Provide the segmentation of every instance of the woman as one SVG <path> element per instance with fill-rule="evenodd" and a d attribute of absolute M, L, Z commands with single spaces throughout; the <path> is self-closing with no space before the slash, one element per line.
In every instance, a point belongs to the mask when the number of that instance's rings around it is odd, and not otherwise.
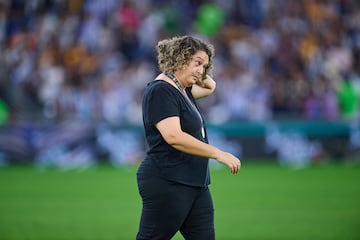
<path fill-rule="evenodd" d="M 210 184 L 208 161 L 212 158 L 228 166 L 233 174 L 238 173 L 241 163 L 236 157 L 213 146 L 208 144 L 208 139 L 204 119 L 197 106 L 195 100 L 212 94 L 217 84 L 208 74 L 212 66 L 212 61 L 214 54 L 213 46 L 191 36 L 182 36 L 160 41 L 157 46 L 159 68 L 163 72 L 157 76 L 155 80 L 149 83 L 144 93 L 142 109 L 143 113 L 143 121 L 148 148 L 146 155 L 139 168 L 137 174 L 138 187 L 143 203 L 143 207 L 137 239 L 171 239 L 179 230 L 185 239 L 208 240 L 215 239 L 213 203 L 208 185 Z"/>

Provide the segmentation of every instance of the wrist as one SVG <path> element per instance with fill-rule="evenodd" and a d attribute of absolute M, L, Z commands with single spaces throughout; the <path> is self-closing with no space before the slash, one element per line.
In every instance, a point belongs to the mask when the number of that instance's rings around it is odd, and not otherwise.
<path fill-rule="evenodd" d="M 216 83 L 211 76 L 207 75 L 205 79 L 202 79 L 202 87 L 204 88 L 211 89 L 215 89 L 216 87 Z"/>
<path fill-rule="evenodd" d="M 213 147 L 213 150 L 211 155 L 213 155 L 209 157 L 216 160 L 218 160 L 221 154 L 221 150 L 217 149 L 219 148 Z"/>

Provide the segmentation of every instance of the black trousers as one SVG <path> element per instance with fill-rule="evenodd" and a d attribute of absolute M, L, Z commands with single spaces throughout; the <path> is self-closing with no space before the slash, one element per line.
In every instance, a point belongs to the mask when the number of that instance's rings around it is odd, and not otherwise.
<path fill-rule="evenodd" d="M 169 181 L 155 177 L 138 175 L 137 178 L 139 191 L 143 204 L 142 212 L 139 229 L 136 240 L 170 240 L 179 230 L 186 240 L 215 240 L 214 221 L 214 212 L 212 199 L 210 191 L 208 187 L 193 187 Z"/>

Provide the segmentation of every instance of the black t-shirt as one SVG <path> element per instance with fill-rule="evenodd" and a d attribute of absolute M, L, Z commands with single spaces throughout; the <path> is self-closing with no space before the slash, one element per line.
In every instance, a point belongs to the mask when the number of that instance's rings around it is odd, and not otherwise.
<path fill-rule="evenodd" d="M 205 129 L 205 137 L 202 136 L 202 126 L 205 127 L 202 123 L 203 116 L 199 117 L 196 103 L 191 93 L 191 88 L 186 88 L 188 99 L 177 89 L 167 82 L 160 80 L 156 80 L 149 83 L 144 93 L 142 105 L 144 130 L 148 148 L 146 155 L 138 170 L 138 174 L 158 176 L 163 177 L 169 180 L 188 185 L 201 187 L 206 186 L 210 183 L 208 164 L 208 158 L 198 156 L 185 153 L 174 148 L 165 141 L 156 127 L 155 124 L 168 117 L 177 116 L 180 118 L 181 130 L 204 142 L 208 142 Z"/>

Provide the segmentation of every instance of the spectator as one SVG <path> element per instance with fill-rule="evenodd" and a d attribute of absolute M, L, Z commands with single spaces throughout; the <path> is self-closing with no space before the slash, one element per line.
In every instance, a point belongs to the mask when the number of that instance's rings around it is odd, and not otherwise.
<path fill-rule="evenodd" d="M 351 79 L 348 78 L 350 77 L 345 77 L 339 84 L 337 88 L 337 94 L 340 112 L 342 118 L 346 120 L 354 120 L 358 118 L 359 117 L 360 105 L 360 96 L 359 89 L 357 89 L 355 85 Z"/>
<path fill-rule="evenodd" d="M 207 99 L 200 102 L 206 116 L 215 121 L 229 121 L 242 119 L 265 120 L 270 118 L 293 117 L 309 117 L 315 95 L 321 103 L 317 105 L 319 118 L 337 118 L 333 95 L 341 81 L 341 75 L 346 72 L 355 79 L 358 75 L 360 43 L 359 4 L 355 1 L 302 1 L 296 2 L 263 0 L 249 1 L 232 0 L 225 3 L 217 0 L 208 2 L 151 0 L 143 1 L 110 0 L 74 1 L 60 1 L 50 0 L 31 3 L 26 1 L 1 1 L 0 6 L 0 34 L 2 73 L 6 75 L 1 84 L 1 95 L 8 104 L 10 113 L 15 121 L 22 119 L 60 119 L 75 118 L 79 119 L 113 121 L 115 116 L 110 117 L 109 109 L 113 108 L 104 102 L 108 102 L 108 90 L 104 91 L 104 85 L 117 86 L 110 90 L 119 102 L 132 102 L 132 109 L 139 109 L 139 104 L 131 94 L 142 95 L 141 71 L 147 71 L 147 66 L 155 66 L 153 44 L 164 36 L 191 33 L 210 40 L 218 50 L 214 60 L 216 72 L 214 77 L 236 84 L 224 84 L 212 99 Z M 133 110 L 115 113 L 118 124 L 134 122 Z M 218 115 L 219 111 L 223 112 L 222 119 L 215 119 Z M 105 83 L 110 78 L 117 83 Z M 227 68 L 231 68 L 228 75 L 224 74 Z M 217 104 L 208 104 L 215 100 Z M 98 104 L 93 104 L 95 98 Z"/>

